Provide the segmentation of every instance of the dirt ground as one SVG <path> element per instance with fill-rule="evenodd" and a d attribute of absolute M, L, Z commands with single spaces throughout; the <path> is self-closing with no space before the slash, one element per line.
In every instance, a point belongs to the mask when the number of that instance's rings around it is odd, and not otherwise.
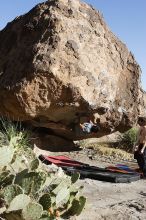
<path fill-rule="evenodd" d="M 85 207 L 81 215 L 76 217 L 72 217 L 70 220 L 146 220 L 146 179 L 142 179 L 135 182 L 129 183 L 114 183 L 106 182 L 95 180 L 88 179 L 78 180 L 78 184 L 84 186 L 83 193 L 87 198 L 87 202 Z M 96 154 L 92 148 L 90 149 L 83 149 L 71 152 L 46 152 L 53 155 L 65 155 L 82 162 L 101 167 L 105 167 L 109 165 L 120 163 L 128 164 L 137 166 L 136 161 L 125 161 L 117 159 L 114 160 L 109 157 L 106 157 Z"/>

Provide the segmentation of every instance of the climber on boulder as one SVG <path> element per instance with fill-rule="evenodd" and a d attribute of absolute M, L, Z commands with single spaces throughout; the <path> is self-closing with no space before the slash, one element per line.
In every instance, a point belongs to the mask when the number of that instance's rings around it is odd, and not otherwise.
<path fill-rule="evenodd" d="M 90 119 L 89 121 L 82 123 L 80 123 L 80 127 L 85 134 L 96 133 L 100 130 L 100 127 L 96 124 L 94 124 Z"/>

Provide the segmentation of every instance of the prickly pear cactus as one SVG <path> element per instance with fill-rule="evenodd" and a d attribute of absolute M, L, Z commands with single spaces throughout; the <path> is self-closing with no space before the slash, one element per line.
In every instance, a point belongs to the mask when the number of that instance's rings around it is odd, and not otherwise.
<path fill-rule="evenodd" d="M 56 197 L 56 205 L 57 207 L 64 202 L 65 199 L 65 202 L 67 202 L 69 198 L 70 194 L 69 189 L 66 187 L 65 187 L 61 189 L 58 193 Z"/>
<path fill-rule="evenodd" d="M 30 198 L 30 197 L 24 194 L 19 194 L 18 196 L 14 197 L 14 198 L 10 203 L 9 208 L 8 206 L 7 212 L 18 211 L 16 210 L 21 210 L 26 206 L 28 205 L 31 199 Z"/>
<path fill-rule="evenodd" d="M 2 146 L 4 147 L 0 147 L 0 168 L 1 168 L 8 165 L 12 160 L 14 153 L 14 148 L 9 146 Z"/>
<path fill-rule="evenodd" d="M 71 178 L 72 185 L 73 184 L 76 182 L 78 182 L 76 181 L 80 178 L 80 174 L 76 172 L 76 173 L 73 174 Z"/>
<path fill-rule="evenodd" d="M 71 185 L 71 181 L 70 180 L 66 178 L 62 178 L 60 183 L 58 185 L 54 185 L 54 182 L 51 186 L 53 185 L 54 186 L 54 190 L 53 187 L 51 188 L 53 189 L 52 192 L 56 195 L 57 195 L 59 191 L 63 188 L 68 187 Z"/>
<path fill-rule="evenodd" d="M 85 207 L 86 199 L 84 196 L 81 196 L 80 198 L 79 196 L 78 203 L 76 214 L 77 216 L 80 215 L 84 207 Z"/>
<path fill-rule="evenodd" d="M 25 220 L 39 220 L 42 215 L 43 211 L 43 208 L 40 204 L 31 202 L 31 203 L 28 204 L 22 211 L 22 215 Z"/>
<path fill-rule="evenodd" d="M 21 187 L 15 184 L 14 185 L 10 185 L 6 187 L 2 190 L 3 197 L 7 205 L 9 205 L 12 200 L 18 195 L 23 193 L 23 191 Z"/>
<path fill-rule="evenodd" d="M 50 194 L 47 193 L 43 195 L 39 200 L 39 202 L 42 206 L 44 210 L 48 210 L 51 206 L 51 198 Z"/>
<path fill-rule="evenodd" d="M 64 212 L 63 216 L 65 217 L 77 215 L 77 216 L 80 215 L 80 214 L 85 206 L 86 200 L 86 198 L 82 196 L 80 197 L 77 199 L 78 198 L 74 198 L 74 200 L 73 200 L 71 205 L 69 209 L 65 212 Z"/>
<path fill-rule="evenodd" d="M 1 187 L 7 177 L 9 176 L 10 172 L 11 171 L 7 170 L 5 171 L 1 171 L 0 176 L 0 187 Z"/>
<path fill-rule="evenodd" d="M 8 213 L 4 213 L 6 214 L 2 215 L 2 220 L 4 219 L 5 220 L 25 220 L 23 219 L 22 218 L 20 210 L 19 212 L 13 213 L 14 212 Z"/>
<path fill-rule="evenodd" d="M 32 171 L 37 169 L 39 166 L 39 161 L 36 157 L 35 159 L 31 161 L 30 166 L 30 170 L 32 170 Z"/>
<path fill-rule="evenodd" d="M 16 181 L 16 183 L 22 187 L 23 189 L 25 194 L 30 195 L 28 194 L 36 195 L 38 191 L 39 191 L 41 187 L 45 182 L 46 178 L 46 174 L 43 172 L 28 172 L 30 173 L 26 173 L 26 175 L 22 178 Z"/>
<path fill-rule="evenodd" d="M 25 159 L 24 155 L 18 155 L 18 151 L 16 156 L 16 153 L 15 155 L 15 159 L 13 156 L 13 159 L 11 163 L 11 167 L 13 171 L 14 169 L 16 173 L 18 173 L 25 169 L 28 169 L 29 167 L 29 163 L 27 159 Z"/>
<path fill-rule="evenodd" d="M 26 144 L 27 142 L 25 138 L 26 137 L 22 132 L 18 132 L 12 125 L 11 128 L 7 129 L 7 142 L 3 141 L 2 143 L 8 143 L 8 145 L 0 146 L 0 212 L 1 218 L 7 220 L 50 220 L 61 219 L 62 216 L 79 215 L 81 212 L 85 204 L 86 200 L 84 197 L 79 197 L 79 193 L 80 189 L 75 186 L 75 184 L 79 177 L 79 173 L 76 173 L 71 177 L 65 175 L 63 171 L 61 177 L 58 172 L 54 173 L 49 166 L 41 166 L 40 162 L 31 149 Z M 0 138 L 1 141 L 1 135 Z"/>
<path fill-rule="evenodd" d="M 12 173 L 11 175 L 11 172 L 8 170 L 5 171 L 0 173 L 0 189 L 8 185 L 12 184 L 13 181 L 15 177 Z"/>

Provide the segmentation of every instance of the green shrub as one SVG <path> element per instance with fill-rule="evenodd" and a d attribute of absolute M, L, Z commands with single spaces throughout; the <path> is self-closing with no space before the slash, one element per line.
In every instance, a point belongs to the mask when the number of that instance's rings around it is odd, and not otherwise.
<path fill-rule="evenodd" d="M 136 142 L 138 129 L 136 128 L 131 128 L 131 129 L 121 135 L 120 134 L 119 140 L 119 144 L 122 146 L 119 148 L 123 148 L 129 152 L 131 152 L 135 142 Z"/>
<path fill-rule="evenodd" d="M 21 123 L 22 122 L 13 123 L 12 121 L 1 118 L 0 121 L 1 126 L 0 137 L 0 145 L 2 145 L 4 143 L 9 143 L 9 145 L 15 145 L 15 148 L 21 148 L 21 149 L 26 147 L 30 147 L 30 143 L 29 145 L 30 140 L 30 136 L 29 132 L 22 128 Z"/>

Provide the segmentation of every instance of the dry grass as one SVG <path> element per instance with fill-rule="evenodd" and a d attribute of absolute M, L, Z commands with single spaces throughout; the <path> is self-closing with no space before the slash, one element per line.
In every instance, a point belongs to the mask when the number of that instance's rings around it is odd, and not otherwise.
<path fill-rule="evenodd" d="M 95 148 L 98 154 L 102 155 L 103 156 L 107 156 L 123 160 L 129 160 L 133 159 L 133 154 L 127 152 L 123 150 L 114 148 L 107 146 L 103 145 L 99 146 L 101 145 L 98 146 Z"/>
<path fill-rule="evenodd" d="M 115 143 L 89 143 L 86 141 L 82 141 L 80 144 L 81 147 L 90 148 L 94 149 L 97 153 L 98 154 L 102 156 L 111 157 L 115 159 L 128 160 L 132 160 L 133 158 L 133 154 L 126 151 L 127 150 L 121 149 L 124 147 L 117 145 L 119 144 L 115 145 Z"/>

